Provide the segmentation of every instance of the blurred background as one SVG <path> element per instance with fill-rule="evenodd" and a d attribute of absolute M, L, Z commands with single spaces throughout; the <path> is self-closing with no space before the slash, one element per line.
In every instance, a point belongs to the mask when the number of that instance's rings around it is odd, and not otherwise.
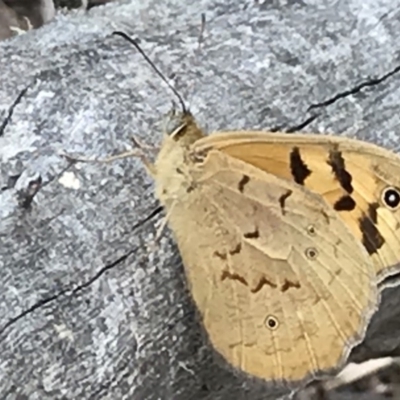
<path fill-rule="evenodd" d="M 88 10 L 96 6 L 105 4 L 114 0 L 0 0 L 0 40 L 4 40 L 8 38 L 25 32 L 31 29 L 36 29 L 53 19 L 57 11 L 61 9 L 65 9 L 80 8 Z"/>

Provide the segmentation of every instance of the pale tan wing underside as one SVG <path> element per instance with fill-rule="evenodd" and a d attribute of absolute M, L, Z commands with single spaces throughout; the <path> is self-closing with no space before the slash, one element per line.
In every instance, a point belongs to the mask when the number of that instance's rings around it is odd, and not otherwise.
<path fill-rule="evenodd" d="M 367 142 L 341 137 L 311 134 L 289 134 L 252 131 L 232 132 L 227 131 L 214 134 L 203 138 L 195 143 L 194 148 L 198 151 L 212 147 L 218 149 L 281 178 L 295 180 L 297 167 L 305 168 L 306 172 L 302 184 L 312 191 L 323 196 L 336 210 L 355 236 L 361 241 L 373 259 L 378 277 L 381 281 L 387 276 L 398 272 L 400 261 L 400 207 L 390 207 L 383 201 L 383 193 L 390 189 L 395 197 L 400 195 L 400 157 L 389 150 Z M 332 154 L 336 155 L 338 172 L 342 176 L 343 182 L 335 174 L 331 158 Z M 297 156 L 292 160 L 294 148 Z"/>
<path fill-rule="evenodd" d="M 196 184 L 190 192 L 180 198 L 175 211 L 171 213 L 169 222 L 179 246 L 192 294 L 202 316 L 204 325 L 214 347 L 229 362 L 247 373 L 269 380 L 297 381 L 320 372 L 339 367 L 350 349 L 364 334 L 367 322 L 377 303 L 376 285 L 373 266 L 364 249 L 322 198 L 288 181 L 280 179 L 217 151 L 210 151 L 204 165 L 190 170 Z"/>

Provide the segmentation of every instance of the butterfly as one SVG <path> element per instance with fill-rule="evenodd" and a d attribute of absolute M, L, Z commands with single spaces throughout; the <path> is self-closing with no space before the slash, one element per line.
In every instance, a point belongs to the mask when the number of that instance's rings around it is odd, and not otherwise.
<path fill-rule="evenodd" d="M 399 169 L 400 163 L 395 155 L 381 148 L 354 140 L 318 135 L 286 134 L 249 131 L 204 133 L 175 90 L 170 86 L 180 100 L 182 111 L 169 113 L 170 127 L 165 133 L 155 163 L 149 162 L 144 154 L 141 158 L 155 182 L 155 195 L 166 210 L 166 219 L 180 251 L 190 291 L 212 345 L 230 364 L 246 373 L 263 379 L 290 382 L 302 381 L 339 368 L 344 364 L 350 350 L 363 338 L 370 319 L 379 304 L 378 280 L 393 271 L 400 254 L 397 237 L 400 194 L 393 170 Z M 159 75 L 164 78 L 136 43 L 122 32 L 116 32 L 134 44 Z"/>
<path fill-rule="evenodd" d="M 340 367 L 344 363 L 351 348 L 363 338 L 369 320 L 379 301 L 374 263 L 367 249 L 323 196 L 298 183 L 267 171 L 260 167 L 257 147 L 251 148 L 252 134 L 219 132 L 205 136 L 190 113 L 186 111 L 171 116 L 177 128 L 165 136 L 155 163 L 149 168 L 155 180 L 155 194 L 166 210 L 168 222 L 179 248 L 190 290 L 201 316 L 204 327 L 213 346 L 229 363 L 247 373 L 268 380 L 297 382 Z M 262 135 L 271 138 L 267 134 L 254 133 L 261 140 Z"/>

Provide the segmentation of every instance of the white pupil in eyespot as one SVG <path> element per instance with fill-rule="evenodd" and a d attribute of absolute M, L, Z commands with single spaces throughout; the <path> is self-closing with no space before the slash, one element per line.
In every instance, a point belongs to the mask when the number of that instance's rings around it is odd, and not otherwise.
<path fill-rule="evenodd" d="M 390 190 L 387 190 L 384 197 L 385 199 L 386 204 L 390 206 L 391 207 L 396 207 L 399 205 L 400 201 L 400 195 L 397 191 L 393 189 L 388 189 Z"/>

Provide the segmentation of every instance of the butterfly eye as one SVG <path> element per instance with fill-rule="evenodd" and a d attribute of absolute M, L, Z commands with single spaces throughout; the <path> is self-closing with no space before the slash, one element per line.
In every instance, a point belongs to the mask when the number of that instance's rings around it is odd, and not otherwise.
<path fill-rule="evenodd" d="M 316 234 L 315 228 L 314 225 L 309 225 L 307 228 L 307 233 L 311 236 L 315 236 Z"/>
<path fill-rule="evenodd" d="M 307 248 L 305 252 L 306 256 L 311 260 L 315 260 L 316 259 L 318 255 L 318 251 L 314 248 Z"/>
<path fill-rule="evenodd" d="M 389 188 L 385 188 L 382 194 L 382 200 L 384 204 L 388 207 L 392 209 L 396 209 L 400 204 L 400 194 L 398 189 L 393 187 L 387 187 Z"/>
<path fill-rule="evenodd" d="M 273 330 L 277 329 L 279 325 L 278 321 L 274 316 L 270 315 L 266 317 L 265 324 L 269 329 Z"/>

